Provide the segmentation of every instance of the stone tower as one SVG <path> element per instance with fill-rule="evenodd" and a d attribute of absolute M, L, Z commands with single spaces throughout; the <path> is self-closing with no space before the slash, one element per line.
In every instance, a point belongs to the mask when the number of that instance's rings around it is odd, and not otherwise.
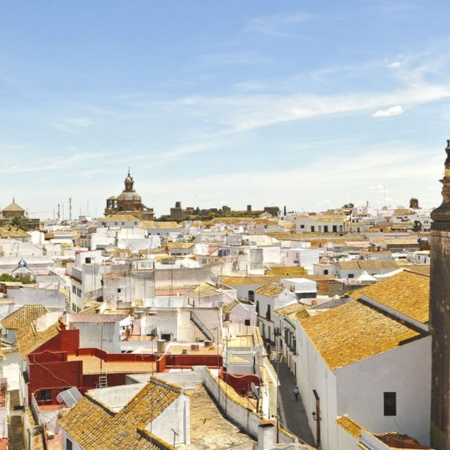
<path fill-rule="evenodd" d="M 431 217 L 433 221 L 431 235 L 430 301 L 430 328 L 432 335 L 432 369 L 431 432 L 431 446 L 437 450 L 445 450 L 450 449 L 450 140 L 447 140 L 446 157 L 444 178 L 440 180 L 443 185 L 442 194 L 442 204 L 432 212 Z"/>

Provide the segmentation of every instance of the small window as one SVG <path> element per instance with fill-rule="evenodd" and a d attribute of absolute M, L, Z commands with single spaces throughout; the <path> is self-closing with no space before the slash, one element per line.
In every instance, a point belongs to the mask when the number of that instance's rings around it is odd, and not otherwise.
<path fill-rule="evenodd" d="M 304 223 L 303 225 L 302 223 L 300 226 L 301 229 L 304 229 L 305 227 Z"/>
<path fill-rule="evenodd" d="M 248 293 L 248 300 L 254 302 L 254 292 L 253 290 L 249 290 Z"/>
<path fill-rule="evenodd" d="M 328 269 L 325 269 L 324 271 L 324 275 L 328 275 L 329 272 Z"/>
<path fill-rule="evenodd" d="M 52 398 L 52 391 L 50 390 L 41 390 L 40 393 L 40 400 L 44 401 L 53 399 Z"/>
<path fill-rule="evenodd" d="M 117 293 L 121 293 L 121 288 L 118 288 L 117 291 Z"/>
<path fill-rule="evenodd" d="M 315 232 L 315 227 L 313 226 L 311 226 L 311 232 Z"/>
<path fill-rule="evenodd" d="M 87 264 L 90 264 L 91 262 L 91 258 L 89 257 L 88 256 L 85 260 L 86 265 Z"/>
<path fill-rule="evenodd" d="M 250 319 L 245 319 L 245 326 L 250 326 Z"/>
<path fill-rule="evenodd" d="M 324 228 L 324 232 L 326 232 L 327 234 L 328 230 L 328 226 L 325 225 Z"/>
<path fill-rule="evenodd" d="M 396 416 L 396 392 L 384 392 L 384 416 Z"/>
<path fill-rule="evenodd" d="M 73 445 L 71 440 L 70 439 L 66 439 L 66 450 L 73 450 Z"/>
<path fill-rule="evenodd" d="M 348 278 L 354 278 L 354 274 L 350 273 L 352 274 L 348 274 Z"/>

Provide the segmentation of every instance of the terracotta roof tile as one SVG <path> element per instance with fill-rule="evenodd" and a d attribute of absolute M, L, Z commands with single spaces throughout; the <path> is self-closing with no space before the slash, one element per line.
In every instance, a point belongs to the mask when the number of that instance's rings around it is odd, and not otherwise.
<path fill-rule="evenodd" d="M 59 321 L 49 327 L 45 330 L 41 332 L 38 332 L 34 324 L 30 323 L 17 330 L 16 331 L 16 336 L 18 349 L 21 357 L 23 357 L 27 355 L 38 348 L 52 338 L 58 334 L 60 330 L 60 326 Z"/>
<path fill-rule="evenodd" d="M 277 285 L 271 284 L 269 285 L 265 285 L 255 290 L 255 293 L 268 297 L 273 298 L 277 297 L 280 294 L 286 289 Z"/>
<path fill-rule="evenodd" d="M 343 416 L 338 418 L 335 422 L 351 435 L 356 438 L 360 437 L 364 428 L 356 422 L 347 416 Z"/>
<path fill-rule="evenodd" d="M 176 228 L 181 228 L 181 226 L 176 222 L 166 222 L 146 221 L 141 221 L 140 224 L 140 228 L 155 228 L 159 229 Z"/>
<path fill-rule="evenodd" d="M 240 277 L 226 276 L 222 276 L 221 279 L 223 283 L 230 286 L 237 285 L 255 285 L 262 284 L 260 285 L 269 284 L 274 282 L 278 282 L 283 278 L 279 276 L 265 275 L 267 276 L 250 276 Z"/>
<path fill-rule="evenodd" d="M 280 315 L 289 315 L 294 313 L 296 314 L 306 309 L 305 305 L 299 303 L 297 304 L 293 304 L 276 310 L 275 312 Z"/>
<path fill-rule="evenodd" d="M 404 271 L 370 286 L 360 289 L 351 293 L 351 297 L 355 299 L 359 298 L 363 295 L 418 321 L 422 323 L 428 323 L 429 319 L 429 300 L 430 280 L 428 276 L 404 270 Z"/>
<path fill-rule="evenodd" d="M 192 293 L 188 295 L 193 298 L 204 297 L 208 297 L 220 295 L 222 292 L 219 290 L 213 285 L 205 282 L 206 283 L 201 283 L 200 285 L 195 287 L 192 292 Z"/>
<path fill-rule="evenodd" d="M 118 215 L 112 215 L 106 216 L 100 220 L 102 221 L 100 222 L 140 222 L 140 220 L 134 216 L 133 216 L 129 214 L 116 214 Z"/>
<path fill-rule="evenodd" d="M 332 371 L 396 348 L 411 339 L 419 337 L 419 333 L 407 326 L 375 310 L 356 301 L 352 301 L 315 316 L 310 317 L 301 321 L 301 325 L 324 360 Z"/>
<path fill-rule="evenodd" d="M 33 304 L 31 305 L 25 305 L 2 320 L 1 323 L 4 328 L 12 330 L 16 330 L 30 323 L 49 312 L 50 311 L 41 304 Z"/>
<path fill-rule="evenodd" d="M 195 246 L 195 243 L 189 242 L 169 242 L 168 244 L 168 248 L 171 249 L 189 249 Z"/>
<path fill-rule="evenodd" d="M 150 382 L 123 408 L 119 412 L 115 413 L 106 406 L 88 394 L 64 416 L 58 422 L 76 441 L 86 449 L 109 450 L 113 448 L 128 449 L 145 449 L 151 450 L 165 448 L 173 448 L 145 430 L 146 426 L 162 413 L 168 406 L 180 396 L 180 391 L 173 386 L 153 377 Z"/>

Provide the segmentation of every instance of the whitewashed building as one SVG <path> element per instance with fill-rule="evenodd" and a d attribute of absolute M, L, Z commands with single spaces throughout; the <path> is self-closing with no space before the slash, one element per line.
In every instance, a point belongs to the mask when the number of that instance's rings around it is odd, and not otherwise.
<path fill-rule="evenodd" d="M 401 272 L 395 276 L 358 291 L 362 302 L 356 300 L 300 321 L 297 327 L 297 381 L 308 416 L 309 423 L 318 444 L 324 450 L 349 450 L 345 443 L 339 441 L 337 418 L 347 415 L 375 433 L 394 431 L 410 435 L 426 446 L 429 442 L 431 391 L 431 339 L 428 328 L 429 315 L 428 308 L 429 278 L 410 272 Z"/>
<path fill-rule="evenodd" d="M 258 323 L 262 337 L 267 341 L 274 342 L 275 340 L 275 334 L 274 311 L 283 307 L 293 304 L 298 303 L 295 293 L 279 285 L 271 285 L 273 284 L 263 286 L 254 292 L 254 299 L 256 311 L 258 318 Z"/>

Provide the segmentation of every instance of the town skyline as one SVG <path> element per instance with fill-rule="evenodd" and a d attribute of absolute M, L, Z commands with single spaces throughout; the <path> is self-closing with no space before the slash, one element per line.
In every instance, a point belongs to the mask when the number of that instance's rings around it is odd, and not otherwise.
<path fill-rule="evenodd" d="M 3 57 L 0 81 L 0 115 L 3 123 L 0 144 L 6 158 L 0 168 L 1 208 L 14 199 L 34 217 L 44 217 L 71 198 L 73 214 L 102 215 L 107 197 L 120 194 L 128 166 L 144 203 L 160 217 L 178 200 L 185 206 L 209 208 L 225 205 L 238 209 L 278 206 L 295 211 L 335 208 L 345 203 L 406 206 L 410 197 L 416 197 L 424 208 L 438 207 L 441 201 L 436 183 L 442 176 L 440 162 L 444 140 L 448 138 L 449 64 L 447 13 L 443 0 L 430 2 L 375 2 L 368 6 L 355 1 L 341 5 L 328 1 L 317 4 L 258 2 L 211 4 L 207 2 L 162 4 L 137 1 L 131 10 L 119 2 L 100 1 L 93 4 L 56 5 L 45 1 L 33 6 L 21 1 L 0 8 L 0 31 Z"/>

